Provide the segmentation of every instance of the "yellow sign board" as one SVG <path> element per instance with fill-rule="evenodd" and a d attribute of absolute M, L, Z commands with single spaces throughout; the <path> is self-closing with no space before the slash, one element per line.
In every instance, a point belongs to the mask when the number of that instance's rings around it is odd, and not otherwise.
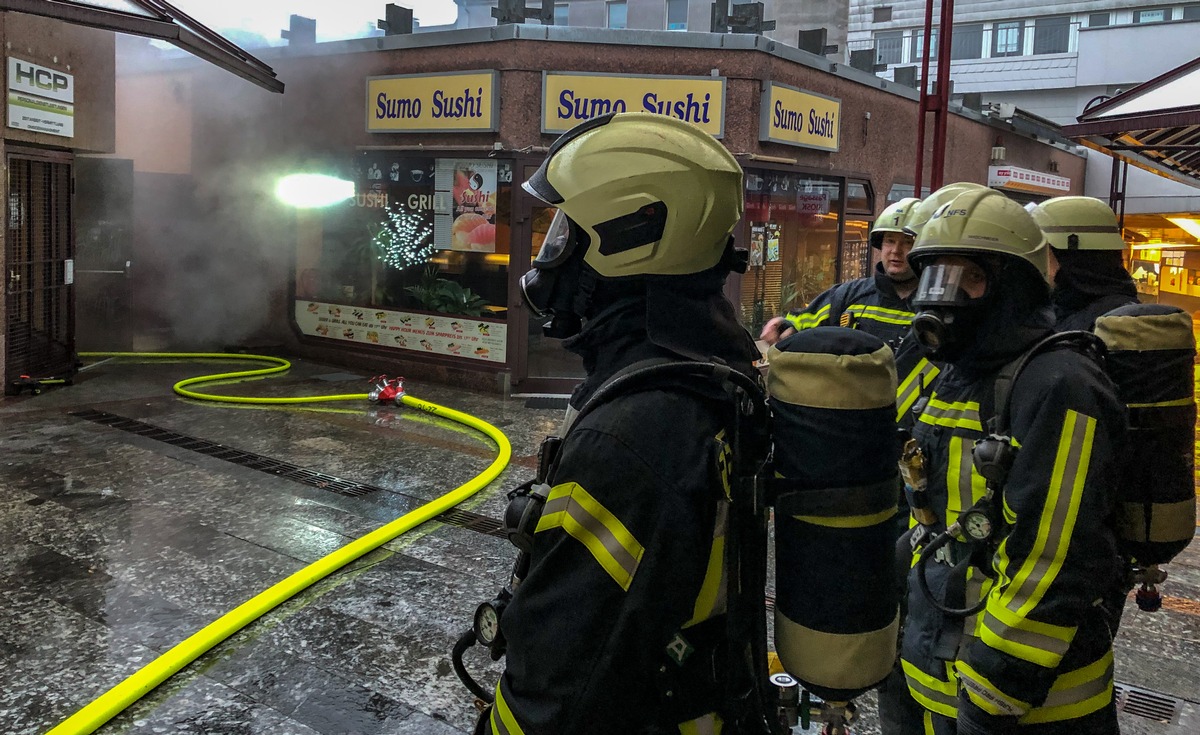
<path fill-rule="evenodd" d="M 840 100 L 768 81 L 764 87 L 762 95 L 761 124 L 760 140 L 833 152 L 839 151 L 840 142 Z"/>
<path fill-rule="evenodd" d="M 367 131 L 374 133 L 419 132 L 484 132 L 497 130 L 498 105 L 496 98 L 496 71 L 483 70 L 431 75 L 420 74 L 373 77 L 367 79 Z"/>
<path fill-rule="evenodd" d="M 716 137 L 723 136 L 726 80 L 721 77 L 607 75 L 602 74 L 545 72 L 543 76 L 542 132 L 554 134 L 565 132 L 581 122 L 607 113 L 643 111 L 662 114 L 694 123 Z"/>

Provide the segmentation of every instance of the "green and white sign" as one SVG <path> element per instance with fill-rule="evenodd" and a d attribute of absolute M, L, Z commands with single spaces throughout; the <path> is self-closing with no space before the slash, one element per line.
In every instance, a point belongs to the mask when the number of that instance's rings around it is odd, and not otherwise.
<path fill-rule="evenodd" d="M 74 76 L 58 70 L 45 67 L 10 56 L 7 64 L 8 127 L 66 137 L 74 137 Z"/>

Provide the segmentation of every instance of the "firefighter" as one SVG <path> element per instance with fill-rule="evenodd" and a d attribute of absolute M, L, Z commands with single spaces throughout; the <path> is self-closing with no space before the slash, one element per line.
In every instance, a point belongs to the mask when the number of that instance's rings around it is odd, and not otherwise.
<path fill-rule="evenodd" d="M 1106 204 L 1096 198 L 1077 196 L 1064 196 L 1050 199 L 1035 206 L 1030 212 L 1051 245 L 1051 278 L 1057 331 L 1093 330 L 1096 318 L 1116 308 L 1138 302 L 1136 287 L 1123 262 L 1123 254 L 1126 246 L 1115 214 Z"/>
<path fill-rule="evenodd" d="M 1094 735 L 1118 732 L 1113 695 L 1112 631 L 1123 601 L 1123 566 L 1109 520 L 1114 510 L 1119 457 L 1124 448 L 1126 419 L 1113 387 L 1096 359 L 1075 348 L 1029 351 L 1053 332 L 1045 237 L 1025 210 L 996 191 L 963 191 L 934 213 L 919 235 L 909 258 L 920 279 L 914 297 L 914 332 L 934 357 L 946 366 L 913 431 L 923 459 L 929 504 L 936 518 L 921 530 L 909 579 L 909 611 L 902 644 L 902 665 L 913 697 L 924 707 L 923 731 L 937 735 Z M 983 441 L 995 412 L 997 383 L 1026 355 L 1032 355 L 1006 392 L 1011 436 Z"/>
<path fill-rule="evenodd" d="M 561 135 L 524 189 L 560 211 L 532 268 L 520 281 L 525 300 L 535 313 L 552 317 L 545 330 L 582 358 L 587 375 L 570 402 L 582 411 L 571 425 L 546 483 L 550 489 L 533 537 L 529 569 L 500 621 L 508 656 L 492 707 L 482 717 L 477 732 L 533 735 L 721 732 L 720 682 L 713 680 L 714 663 L 728 645 L 725 624 L 726 586 L 722 577 L 732 410 L 729 397 L 717 385 L 681 380 L 645 385 L 587 407 L 600 388 L 645 367 L 680 361 L 716 361 L 755 379 L 758 350 L 721 290 L 730 271 L 745 268 L 744 251 L 733 251 L 730 233 L 744 211 L 742 168 L 724 146 L 698 127 L 668 117 L 642 113 L 621 113 L 594 118 Z"/>

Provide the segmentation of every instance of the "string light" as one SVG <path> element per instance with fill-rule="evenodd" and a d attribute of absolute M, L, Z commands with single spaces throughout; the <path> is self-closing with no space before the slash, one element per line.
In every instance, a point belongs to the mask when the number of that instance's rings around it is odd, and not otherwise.
<path fill-rule="evenodd" d="M 386 208 L 387 218 L 382 224 L 374 239 L 379 259 L 386 264 L 399 270 L 427 262 L 433 250 L 431 239 L 432 229 L 424 218 L 400 205 L 394 207 L 390 205 Z"/>

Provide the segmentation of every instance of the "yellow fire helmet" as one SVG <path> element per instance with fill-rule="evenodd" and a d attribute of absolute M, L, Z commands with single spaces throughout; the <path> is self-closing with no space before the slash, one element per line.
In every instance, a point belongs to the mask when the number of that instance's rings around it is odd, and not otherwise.
<path fill-rule="evenodd" d="M 884 233 L 898 233 L 912 236 L 905 229 L 908 217 L 919 203 L 920 199 L 913 197 L 909 197 L 900 200 L 886 207 L 877 218 L 869 235 L 869 245 L 877 250 L 882 247 Z"/>
<path fill-rule="evenodd" d="M 970 182 L 957 182 L 946 185 L 930 194 L 912 209 L 909 213 L 904 224 L 904 230 L 915 237 L 920 234 L 921 229 L 937 209 L 963 191 L 980 190 L 989 191 L 988 187 Z"/>
<path fill-rule="evenodd" d="M 1124 250 L 1126 246 L 1115 214 L 1102 200 L 1083 196 L 1064 196 L 1050 199 L 1039 204 L 1029 211 L 1044 233 L 1051 247 L 1061 250 Z"/>
<path fill-rule="evenodd" d="M 556 207 L 586 233 L 589 241 L 583 260 L 603 277 L 698 274 L 719 264 L 725 252 L 730 232 L 743 214 L 743 174 L 740 166 L 724 145 L 696 125 L 662 115 L 638 112 L 607 115 L 584 122 L 561 136 L 551 148 L 542 166 L 522 187 L 543 201 Z"/>
<path fill-rule="evenodd" d="M 1043 278 L 1047 279 L 1048 249 L 1045 237 L 1031 215 L 1020 205 L 999 192 L 981 186 L 957 190 L 951 199 L 941 198 L 943 203 L 923 226 L 908 257 L 915 270 L 939 255 L 996 255 L 1019 259 L 1032 265 Z M 930 197 L 939 197 L 940 190 Z"/>

